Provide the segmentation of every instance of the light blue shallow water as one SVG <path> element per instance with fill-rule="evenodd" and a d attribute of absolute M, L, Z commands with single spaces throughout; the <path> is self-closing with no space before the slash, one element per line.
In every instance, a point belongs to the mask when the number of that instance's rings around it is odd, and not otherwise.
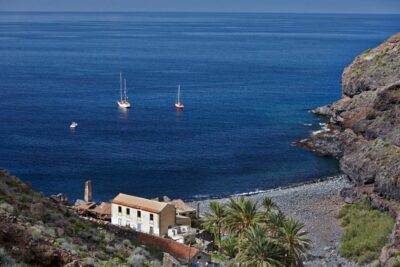
<path fill-rule="evenodd" d="M 400 29 L 400 16 L 345 15 L 251 14 L 153 13 L 0 13 L 0 165 L 33 184 L 34 188 L 47 194 L 65 192 L 72 199 L 82 196 L 84 180 L 93 179 L 95 200 L 109 200 L 120 191 L 146 197 L 162 195 L 186 198 L 213 196 L 271 188 L 336 174 L 339 168 L 335 160 L 318 157 L 311 153 L 289 145 L 291 141 L 302 139 L 318 127 L 319 119 L 308 113 L 308 109 L 329 103 L 340 97 L 340 76 L 344 68 L 359 53 L 378 44 Z M 118 95 L 118 74 L 121 70 L 126 76 L 133 109 L 123 113 L 115 106 Z M 187 108 L 182 112 L 175 111 L 173 106 L 177 83 L 182 85 L 182 99 Z M 77 121 L 80 125 L 74 132 L 69 129 L 70 121 Z M 305 127 L 303 123 L 312 123 L 314 127 Z"/>

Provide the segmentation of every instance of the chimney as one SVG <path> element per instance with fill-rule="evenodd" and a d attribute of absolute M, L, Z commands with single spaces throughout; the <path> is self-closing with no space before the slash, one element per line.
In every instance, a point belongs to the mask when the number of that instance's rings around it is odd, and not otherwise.
<path fill-rule="evenodd" d="M 92 202 L 92 184 L 91 180 L 89 180 L 85 182 L 84 199 L 87 202 Z"/>

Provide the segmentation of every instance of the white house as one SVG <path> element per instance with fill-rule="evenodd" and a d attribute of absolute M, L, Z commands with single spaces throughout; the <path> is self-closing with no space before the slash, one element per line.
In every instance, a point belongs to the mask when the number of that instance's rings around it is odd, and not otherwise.
<path fill-rule="evenodd" d="M 196 231 L 196 230 L 187 225 L 181 226 L 176 226 L 168 230 L 168 237 L 177 242 L 180 243 L 184 244 L 195 243 Z"/>
<path fill-rule="evenodd" d="M 111 223 L 115 225 L 130 227 L 137 231 L 162 236 L 168 234 L 168 229 L 174 227 L 176 224 L 176 217 L 175 215 L 176 211 L 174 206 L 170 204 L 124 194 L 120 193 L 112 200 L 111 215 Z"/>

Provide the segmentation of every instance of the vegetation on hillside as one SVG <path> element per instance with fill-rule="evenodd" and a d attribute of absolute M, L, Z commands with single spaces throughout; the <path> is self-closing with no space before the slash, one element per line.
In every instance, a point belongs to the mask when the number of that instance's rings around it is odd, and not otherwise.
<path fill-rule="evenodd" d="M 0 266 L 5 267 L 25 267 L 25 264 L 21 265 L 16 262 L 13 258 L 8 255 L 6 251 L 2 248 L 0 248 Z"/>
<path fill-rule="evenodd" d="M 301 265 L 302 256 L 310 248 L 310 241 L 307 237 L 307 232 L 303 230 L 304 225 L 294 219 L 288 218 L 280 211 L 275 203 L 269 198 L 265 198 L 261 205 L 254 201 L 242 197 L 237 199 L 231 198 L 228 203 L 224 204 L 217 202 L 211 202 L 209 209 L 205 214 L 203 226 L 215 234 L 215 242 L 218 247 L 218 252 L 213 255 L 214 260 L 223 261 L 225 264 L 235 266 L 238 262 L 242 266 L 262 267 L 269 266 L 297 266 Z"/>
<path fill-rule="evenodd" d="M 109 230 L 104 226 L 89 222 L 78 217 L 70 210 L 64 206 L 53 202 L 39 193 L 32 191 L 30 186 L 3 170 L 0 170 L 0 244 L 0 262 L 2 267 L 6 263 L 10 266 L 16 266 L 13 261 L 25 267 L 25 263 L 29 266 L 63 266 L 69 263 L 76 263 L 80 266 L 160 266 L 161 252 L 140 246 L 134 239 L 129 239 Z"/>
<path fill-rule="evenodd" d="M 341 256 L 361 264 L 369 263 L 378 259 L 382 248 L 387 242 L 395 222 L 393 218 L 387 214 L 372 208 L 368 202 L 359 202 L 361 203 L 347 205 L 342 208 L 339 214 L 339 218 L 341 219 L 341 225 L 345 228 L 345 232 L 342 237 L 340 243 L 340 252 Z"/>

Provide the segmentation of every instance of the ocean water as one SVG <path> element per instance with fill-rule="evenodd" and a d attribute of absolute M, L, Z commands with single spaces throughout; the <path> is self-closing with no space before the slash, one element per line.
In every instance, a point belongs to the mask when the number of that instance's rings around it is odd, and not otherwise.
<path fill-rule="evenodd" d="M 304 138 L 312 131 L 317 130 L 322 119 L 309 114 L 308 109 L 332 102 L 340 97 L 340 76 L 344 68 L 359 53 L 378 44 L 399 30 L 400 16 L 364 15 L 279 14 L 157 13 L 0 13 L 0 166 L 31 183 L 35 189 L 47 194 L 65 192 L 71 199 L 82 198 L 84 180 L 92 179 L 95 200 L 108 200 L 120 192 L 146 197 L 165 195 L 187 199 L 239 193 L 288 185 L 337 174 L 338 166 L 337 160 L 319 157 L 308 151 L 291 146 L 290 142 Z M 119 94 L 119 72 L 123 72 L 127 80 L 129 98 L 134 107 L 128 111 L 121 111 L 116 104 Z M 186 107 L 184 111 L 176 111 L 173 106 L 178 83 L 182 88 L 182 100 Z M 70 130 L 69 124 L 76 120 L 80 126 L 75 130 Z"/>

